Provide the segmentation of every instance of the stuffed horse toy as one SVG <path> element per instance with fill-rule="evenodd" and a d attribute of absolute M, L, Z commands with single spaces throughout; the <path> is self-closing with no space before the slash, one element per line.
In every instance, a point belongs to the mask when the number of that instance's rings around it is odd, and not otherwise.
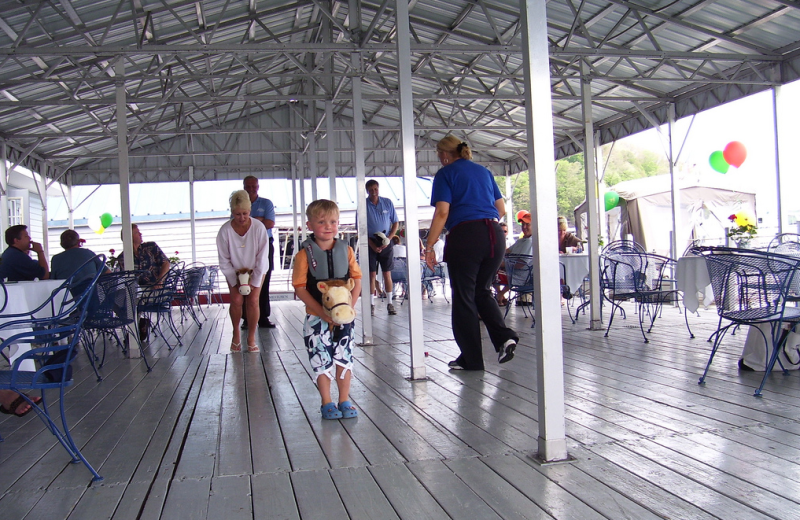
<path fill-rule="evenodd" d="M 251 294 L 251 289 L 250 280 L 253 273 L 253 269 L 244 268 L 236 270 L 236 273 L 239 284 L 239 293 L 244 296 Z"/>
<path fill-rule="evenodd" d="M 325 311 L 333 320 L 337 326 L 352 323 L 355 319 L 355 312 L 352 306 L 352 297 L 351 292 L 355 285 L 354 279 L 350 278 L 345 282 L 341 280 L 333 280 L 321 281 L 317 283 L 317 287 L 322 294 L 322 305 Z"/>
<path fill-rule="evenodd" d="M 391 242 L 383 232 L 374 233 L 371 239 L 378 247 L 386 246 Z"/>

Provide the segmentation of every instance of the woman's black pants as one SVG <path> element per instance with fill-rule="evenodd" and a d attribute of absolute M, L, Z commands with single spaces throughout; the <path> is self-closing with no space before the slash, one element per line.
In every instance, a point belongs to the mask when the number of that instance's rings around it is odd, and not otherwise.
<path fill-rule="evenodd" d="M 503 344 L 510 339 L 518 340 L 517 334 L 505 324 L 502 313 L 491 291 L 493 279 L 504 257 L 505 249 L 505 235 L 497 222 L 490 220 L 478 220 L 459 224 L 452 229 L 446 239 L 445 259 L 447 263 L 453 296 L 452 313 L 452 326 L 455 339 L 462 353 L 456 360 L 463 368 L 471 370 L 484 370 L 479 316 L 483 321 L 495 350 L 499 351 Z"/>

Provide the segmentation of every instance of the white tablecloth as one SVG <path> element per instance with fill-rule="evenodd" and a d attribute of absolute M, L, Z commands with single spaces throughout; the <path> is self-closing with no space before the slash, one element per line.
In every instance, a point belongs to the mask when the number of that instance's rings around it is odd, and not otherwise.
<path fill-rule="evenodd" d="M 52 292 L 62 284 L 65 280 L 42 280 L 44 281 L 12 282 L 5 285 L 8 296 L 7 304 L 3 312 L 0 316 L 0 324 L 20 318 L 5 318 L 6 315 L 27 312 L 36 308 L 49 298 Z M 30 344 L 17 344 L 15 351 L 8 356 L 12 362 L 24 352 L 30 350 Z M 7 338 L 26 329 L 6 329 L 0 330 L 0 337 Z M 52 316 L 52 309 L 48 306 L 35 315 L 39 318 Z M 25 360 L 20 369 L 33 371 L 35 368 L 32 360 Z M 14 345 L 10 348 L 14 351 Z"/>
<path fill-rule="evenodd" d="M 572 292 L 576 292 L 583 282 L 589 273 L 589 258 L 588 254 L 573 254 L 565 255 L 559 255 L 559 261 L 565 265 L 566 284 L 570 287 Z"/>
<path fill-rule="evenodd" d="M 677 289 L 683 292 L 683 299 L 684 305 L 689 312 L 696 312 L 699 306 L 699 301 L 697 296 L 698 292 L 704 293 L 704 306 L 713 301 L 713 295 L 710 285 L 710 276 L 706 264 L 705 258 L 700 256 L 686 256 L 678 259 L 676 276 L 677 282 Z"/>

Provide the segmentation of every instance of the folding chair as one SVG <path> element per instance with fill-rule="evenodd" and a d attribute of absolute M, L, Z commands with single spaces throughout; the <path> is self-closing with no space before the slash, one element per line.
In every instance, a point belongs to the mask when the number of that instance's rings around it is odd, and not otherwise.
<path fill-rule="evenodd" d="M 103 479 L 81 453 L 70 433 L 65 407 L 65 389 L 72 384 L 71 363 L 75 356 L 75 349 L 81 335 L 82 329 L 100 272 L 99 270 L 83 287 L 82 292 L 72 295 L 69 290 L 69 279 L 51 293 L 51 297 L 35 310 L 24 314 L 32 316 L 48 306 L 52 309 L 58 309 L 51 318 L 26 318 L 9 321 L 0 325 L 0 333 L 3 337 L 0 350 L 19 343 L 30 343 L 38 346 L 23 353 L 15 360 L 10 369 L 0 370 L 0 389 L 13 391 L 22 396 L 72 458 L 73 463 L 82 462 L 92 474 L 94 482 Z M 47 389 L 58 390 L 59 412 L 61 427 L 56 424 L 47 403 Z M 21 370 L 21 363 L 32 358 L 38 367 L 35 371 Z M 24 392 L 41 391 L 41 400 L 37 404 Z M 106 257 L 98 255 L 104 261 Z"/>
<path fill-rule="evenodd" d="M 737 325 L 747 325 L 770 324 L 770 338 L 764 336 L 765 343 L 770 350 L 767 357 L 768 361 L 761 383 L 754 395 L 759 396 L 777 360 L 786 374 L 787 372 L 777 357 L 789 331 L 783 325 L 794 325 L 800 321 L 800 308 L 786 305 L 790 298 L 800 296 L 800 277 L 796 276 L 800 265 L 800 258 L 768 252 L 720 247 L 699 247 L 694 251 L 706 258 L 720 321 L 708 362 L 699 383 L 704 384 L 712 361 L 727 331 Z M 723 319 L 729 321 L 726 325 L 721 324 Z"/>

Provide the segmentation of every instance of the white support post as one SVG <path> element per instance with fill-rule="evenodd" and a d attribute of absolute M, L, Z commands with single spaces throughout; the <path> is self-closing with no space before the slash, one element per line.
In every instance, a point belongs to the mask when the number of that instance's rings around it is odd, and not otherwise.
<path fill-rule="evenodd" d="M 685 245 L 679 251 L 678 236 L 678 230 L 681 229 L 680 192 L 676 178 L 674 169 L 676 162 L 674 156 L 674 152 L 673 143 L 674 139 L 673 135 L 676 118 L 674 103 L 668 106 L 667 151 L 668 155 L 671 190 L 672 235 L 670 244 L 671 252 L 670 257 L 676 260 L 686 247 Z"/>
<path fill-rule="evenodd" d="M 127 114 L 125 80 L 125 69 L 124 58 L 120 55 L 115 63 L 116 79 L 116 111 L 118 142 L 120 192 L 124 262 L 127 270 L 134 270 L 129 189 L 129 163 L 127 133 Z M 130 359 L 142 356 L 137 341 L 130 341 L 128 351 Z"/>
<path fill-rule="evenodd" d="M 0 144 L 0 233 L 4 236 L 5 230 L 9 227 L 8 214 L 8 182 L 7 143 L 3 140 Z"/>
<path fill-rule="evenodd" d="M 513 234 L 513 225 L 515 221 L 515 209 L 513 203 L 513 190 L 511 182 L 510 165 L 507 161 L 504 168 L 505 178 L 505 189 L 507 201 L 506 202 L 506 209 L 507 213 L 505 218 L 509 233 Z"/>
<path fill-rule="evenodd" d="M 316 133 L 312 131 L 307 134 L 308 143 L 307 154 L 309 169 L 309 176 L 311 180 L 311 196 L 313 201 L 319 199 L 318 194 L 317 185 L 318 179 L 316 155 Z"/>
<path fill-rule="evenodd" d="M 776 187 L 777 191 L 778 235 L 788 231 L 788 215 L 786 211 L 786 206 L 783 201 L 784 192 L 783 194 L 782 186 L 786 184 L 783 180 L 785 175 L 789 174 L 789 158 L 791 147 L 795 144 L 787 142 L 787 124 L 791 118 L 787 116 L 782 103 L 782 86 L 775 86 L 772 90 L 774 134 L 776 165 Z M 789 196 L 795 196 L 795 193 Z"/>
<path fill-rule="evenodd" d="M 587 202 L 588 232 L 589 274 L 591 286 L 590 293 L 590 330 L 599 330 L 603 328 L 600 311 L 601 299 L 600 287 L 599 246 L 597 239 L 600 233 L 598 218 L 599 212 L 605 209 L 598 200 L 598 194 L 599 188 L 595 169 L 594 150 L 594 136 L 592 112 L 592 104 L 591 81 L 588 77 L 586 62 L 581 59 L 581 83 L 584 136 L 585 189 Z"/>
<path fill-rule="evenodd" d="M 546 0 L 520 0 L 523 28 L 523 64 L 525 80 L 526 125 L 529 161 L 532 226 L 536 237 L 536 243 L 533 249 L 533 277 L 537 284 L 535 295 L 535 316 L 538 330 L 535 336 L 535 351 L 537 355 L 538 420 L 539 432 L 536 460 L 549 463 L 569 460 L 565 436 L 563 364 L 559 278 L 558 245 L 554 226 L 557 218 L 551 89 L 548 50 Z"/>
<path fill-rule="evenodd" d="M 50 258 L 49 249 L 49 238 L 47 218 L 48 214 L 47 209 L 47 173 L 50 167 L 46 162 L 43 165 L 43 170 L 40 174 L 40 190 L 39 188 L 40 199 L 42 203 L 42 218 L 41 227 L 43 235 L 42 244 L 45 258 Z"/>
<path fill-rule="evenodd" d="M 192 264 L 197 262 L 196 226 L 195 215 L 194 177 L 194 166 L 189 166 L 189 175 L 190 219 L 191 245 L 191 250 Z"/>
<path fill-rule="evenodd" d="M 334 126 L 333 121 L 333 100 L 326 100 L 326 108 L 327 144 L 327 157 L 330 200 L 337 201 L 335 162 Z"/>
<path fill-rule="evenodd" d="M 418 208 L 416 197 L 417 185 L 413 106 L 408 0 L 396 0 L 396 17 L 399 81 L 401 132 L 401 143 L 403 159 L 403 179 L 406 237 L 419 237 Z M 421 283 L 407 283 L 407 289 L 410 295 L 409 304 L 409 318 L 411 358 L 411 380 L 427 379 L 424 350 Z M 421 267 L 419 262 L 412 261 L 408 264 L 408 280 L 421 280 Z M 411 251 L 416 245 L 406 240 L 407 250 Z"/>
<path fill-rule="evenodd" d="M 363 118 L 361 66 L 361 54 L 354 51 L 351 55 L 351 67 L 354 72 L 352 79 L 353 120 L 354 164 L 356 175 L 356 187 L 359 259 L 359 263 L 363 274 L 362 283 L 361 311 L 363 332 L 362 333 L 362 345 L 373 345 L 373 332 L 371 312 L 371 299 L 369 279 L 368 256 L 368 249 L 365 176 L 365 160 Z M 360 4 L 358 0 L 350 0 L 349 5 L 351 37 L 358 43 L 360 42 L 361 28 Z"/>

